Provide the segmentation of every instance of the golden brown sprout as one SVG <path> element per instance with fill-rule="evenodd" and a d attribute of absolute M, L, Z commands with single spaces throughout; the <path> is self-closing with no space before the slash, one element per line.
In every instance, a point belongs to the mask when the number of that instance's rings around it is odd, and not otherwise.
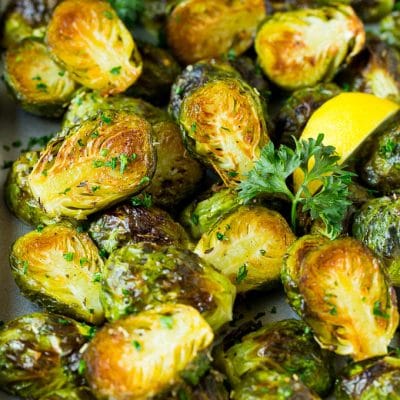
<path fill-rule="evenodd" d="M 263 0 L 186 0 L 179 3 L 173 10 L 167 21 L 167 41 L 176 57 L 183 63 L 190 64 L 201 60 L 220 56 L 231 50 L 236 55 L 241 54 L 251 46 L 258 25 L 265 16 L 265 9 Z"/>
<path fill-rule="evenodd" d="M 325 7 L 317 9 L 298 10 L 274 14 L 263 23 L 257 34 L 255 45 L 261 67 L 267 76 L 275 83 L 285 89 L 291 90 L 314 85 L 319 82 L 330 80 L 344 61 L 348 61 L 355 55 L 361 51 L 365 42 L 365 34 L 363 25 L 350 6 L 338 5 L 334 7 Z"/>
<path fill-rule="evenodd" d="M 203 235 L 196 247 L 195 252 L 201 257 L 212 264 L 236 285 L 239 293 L 276 283 L 279 279 L 284 254 L 295 238 L 284 218 L 278 213 L 259 206 L 242 206 L 235 211 L 221 220 Z"/>
<path fill-rule="evenodd" d="M 72 128 L 65 135 L 61 135 L 50 141 L 28 178 L 30 187 L 35 198 L 40 201 L 46 212 L 51 216 L 68 216 L 78 219 L 84 219 L 89 215 L 140 191 L 149 184 L 155 168 L 155 156 L 152 144 L 152 127 L 145 119 L 124 111 L 109 111 L 99 113 L 94 117 Z"/>
<path fill-rule="evenodd" d="M 165 304 L 149 311 L 145 311 L 135 316 L 126 317 L 106 326 L 98 332 L 89 345 L 83 356 L 87 366 L 86 377 L 92 390 L 97 398 L 120 400 L 134 399 L 139 400 L 151 398 L 155 395 L 168 389 L 182 379 L 180 375 L 199 353 L 210 345 L 213 339 L 213 334 L 211 328 L 194 308 L 182 305 Z"/>
<path fill-rule="evenodd" d="M 52 53 L 63 66 L 70 72 L 74 79 L 83 85 L 102 92 L 102 94 L 112 94 L 123 92 L 137 80 L 142 70 L 142 62 L 131 35 L 108 2 L 99 0 L 64 0 L 55 10 L 49 24 L 46 38 Z"/>

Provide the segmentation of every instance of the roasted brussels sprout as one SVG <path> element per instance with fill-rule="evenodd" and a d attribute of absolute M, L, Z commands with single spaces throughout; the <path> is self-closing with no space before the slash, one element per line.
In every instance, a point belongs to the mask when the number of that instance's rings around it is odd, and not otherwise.
<path fill-rule="evenodd" d="M 47 117 L 58 117 L 62 115 L 73 95 L 77 87 L 70 74 L 54 62 L 49 52 L 43 43 L 35 39 L 25 39 L 20 43 L 8 49 L 5 54 L 4 61 L 4 79 L 10 91 L 23 109 L 37 115 Z"/>
<path fill-rule="evenodd" d="M 297 375 L 305 385 L 321 395 L 327 394 L 333 382 L 333 371 L 330 358 L 320 348 L 307 325 L 301 321 L 292 319 L 271 323 L 241 338 L 240 342 L 227 349 L 218 357 L 223 366 L 231 384 L 235 387 L 239 386 L 243 377 L 248 373 L 262 369 L 273 369 L 278 368 L 278 372 L 282 369 L 287 373 Z"/>
<path fill-rule="evenodd" d="M 72 217 L 76 219 L 85 219 L 87 215 L 94 213 L 140 191 L 148 185 L 154 172 L 156 162 L 152 140 L 152 127 L 145 119 L 124 111 L 100 112 L 80 125 L 71 128 L 68 132 L 57 137 L 50 141 L 29 176 L 28 181 L 33 194 L 51 217 L 62 216 Z"/>
<path fill-rule="evenodd" d="M 135 206 L 127 204 L 123 204 L 106 211 L 93 221 L 89 228 L 89 233 L 99 248 L 103 249 L 109 253 L 130 243 L 146 242 L 155 243 L 162 245 L 175 245 L 178 247 L 190 247 L 190 240 L 187 234 L 181 225 L 174 221 L 168 213 L 155 207 Z M 140 198 L 132 198 L 133 204 L 137 201 L 141 202 Z"/>
<path fill-rule="evenodd" d="M 306 124 L 314 111 L 315 111 L 324 103 L 328 100 L 339 94 L 341 90 L 336 84 L 330 83 L 322 83 L 315 86 L 297 90 L 285 101 L 276 118 L 275 123 L 276 132 L 279 137 L 281 143 L 292 147 L 294 144 L 292 137 L 299 139 Z"/>
<path fill-rule="evenodd" d="M 144 311 L 135 316 L 129 316 L 106 326 L 98 332 L 88 346 L 83 355 L 86 365 L 86 377 L 94 394 L 99 398 L 104 398 L 118 400 L 151 398 L 183 380 L 185 369 L 195 362 L 196 358 L 210 345 L 213 339 L 213 334 L 210 327 L 196 310 L 189 306 L 181 305 L 165 304 L 153 310 Z M 196 377 L 195 371 L 191 367 L 191 373 Z"/>
<path fill-rule="evenodd" d="M 10 257 L 10 262 L 13 274 L 17 284 L 25 295 L 49 311 L 64 314 L 86 322 L 98 324 L 104 320 L 104 313 L 100 302 L 101 280 L 101 270 L 103 263 L 97 248 L 86 233 L 80 233 L 74 228 L 67 226 L 54 224 L 39 230 L 33 231 L 19 238 L 13 245 Z"/>
<path fill-rule="evenodd" d="M 400 399 L 400 360 L 397 353 L 393 352 L 387 356 L 362 362 L 350 364 L 345 369 L 339 377 L 336 383 L 335 393 L 337 400 L 347 400 L 358 399 L 362 400 L 375 399 L 383 399 L 396 400 Z"/>
<path fill-rule="evenodd" d="M 74 386 L 80 384 L 81 379 L 78 372 L 80 363 L 80 356 L 79 351 L 91 335 L 91 330 L 88 326 L 78 323 L 71 319 L 61 316 L 42 313 L 34 313 L 16 319 L 7 323 L 0 328 L 0 386 L 2 390 L 15 395 L 35 400 L 44 398 L 48 400 L 50 394 L 55 391 L 73 391 Z"/>
<path fill-rule="evenodd" d="M 60 62 L 76 81 L 89 88 L 101 91 L 105 95 L 123 92 L 136 81 L 141 73 L 142 67 L 141 59 L 131 35 L 108 2 L 100 0 L 64 0 L 55 9 L 47 29 L 46 41 L 54 57 Z"/>
<path fill-rule="evenodd" d="M 90 391 L 86 388 L 79 388 L 74 387 L 70 388 L 57 390 L 46 395 L 39 398 L 39 400 L 95 400 L 93 396 Z"/>
<path fill-rule="evenodd" d="M 380 37 L 386 41 L 389 45 L 393 45 L 398 49 L 400 49 L 400 11 L 394 11 L 388 16 L 383 19 L 380 24 Z"/>
<path fill-rule="evenodd" d="M 153 203 L 165 208 L 171 208 L 184 199 L 193 192 L 202 178 L 203 174 L 200 164 L 188 155 L 183 144 L 178 126 L 169 117 L 166 113 L 144 101 L 123 96 L 104 98 L 93 92 L 80 92 L 73 100 L 69 109 L 64 118 L 64 127 L 78 124 L 96 111 L 113 109 L 126 111 L 147 119 L 152 125 L 155 139 L 153 143 L 157 154 L 157 166 L 153 177 L 146 190 L 152 197 Z"/>
<path fill-rule="evenodd" d="M 58 4 L 60 0 L 14 0 L 9 2 L 3 16 L 3 26 L 2 45 L 7 48 L 15 45 L 19 42 L 26 38 L 31 37 L 44 38 L 46 26 L 49 20 L 54 7 Z"/>
<path fill-rule="evenodd" d="M 208 231 L 216 222 L 226 214 L 234 210 L 240 206 L 240 201 L 236 190 L 218 186 L 214 186 L 211 190 L 202 196 L 197 200 L 195 200 L 186 207 L 182 213 L 180 220 L 183 226 L 188 230 L 192 237 L 196 240 L 200 239 L 202 235 Z"/>
<path fill-rule="evenodd" d="M 395 4 L 395 0 L 352 0 L 351 3 L 357 14 L 366 22 L 374 22 L 378 21 L 387 15 L 391 12 Z"/>
<path fill-rule="evenodd" d="M 387 353 L 387 347 L 398 325 L 398 315 L 395 291 L 387 282 L 379 260 L 365 247 L 354 238 L 342 238 L 331 241 L 317 236 L 304 236 L 290 247 L 282 272 L 282 280 L 291 305 L 314 331 L 315 337 L 321 346 L 343 355 L 351 355 L 354 360 L 358 361 Z"/>
<path fill-rule="evenodd" d="M 381 198 L 373 199 L 364 204 L 360 211 L 356 214 L 353 225 L 353 235 L 367 246 L 379 256 L 385 262 L 390 280 L 394 286 L 400 286 L 400 200 L 396 197 L 383 197 Z"/>
<path fill-rule="evenodd" d="M 112 253 L 106 263 L 103 274 L 103 285 L 102 300 L 107 318 L 113 321 L 127 314 L 136 313 L 163 303 L 180 303 L 189 305 L 197 309 L 212 327 L 216 330 L 232 319 L 232 309 L 235 296 L 235 288 L 229 280 L 189 250 L 184 250 L 169 246 L 160 246 L 149 243 L 139 243 L 126 246 Z"/>
<path fill-rule="evenodd" d="M 150 102 L 156 105 L 166 105 L 169 100 L 170 88 L 181 71 L 180 66 L 168 51 L 149 44 L 139 44 L 139 50 L 143 60 L 143 71 L 137 82 L 129 89 L 128 93 L 132 96 L 141 98 Z"/>
<path fill-rule="evenodd" d="M 351 7 L 339 4 L 333 7 L 324 7 L 316 9 L 297 10 L 283 13 L 277 13 L 267 18 L 258 31 L 255 43 L 255 48 L 258 55 L 260 65 L 267 77 L 276 84 L 284 89 L 291 90 L 314 85 L 319 82 L 331 80 L 342 63 L 349 60 L 362 50 L 365 42 L 365 34 L 363 25 Z"/>
<path fill-rule="evenodd" d="M 239 56 L 251 46 L 258 25 L 266 14 L 263 0 L 221 0 L 217 2 L 210 0 L 185 0 L 177 4 L 168 17 L 166 26 L 167 42 L 175 55 L 182 63 L 189 64 L 205 59 L 222 56 L 230 51 Z"/>
<path fill-rule="evenodd" d="M 246 375 L 239 386 L 232 393 L 231 398 L 235 400 L 295 400 L 299 399 L 306 400 L 318 400 L 320 397 L 315 394 L 302 383 L 297 376 L 278 372 L 274 370 L 262 369 Z"/>
<path fill-rule="evenodd" d="M 235 284 L 239 292 L 244 292 L 253 289 L 257 289 L 274 284 L 279 280 L 280 272 L 285 252 L 295 239 L 294 235 L 284 218 L 278 213 L 259 206 L 242 206 L 233 212 L 220 220 L 206 233 L 202 236 L 194 251 L 202 258 L 212 264 Z"/>
<path fill-rule="evenodd" d="M 229 64 L 219 62 L 209 61 L 190 66 L 179 76 L 172 88 L 172 92 L 170 109 L 175 119 L 179 121 L 186 146 L 201 162 L 215 169 L 227 186 L 236 185 L 252 167 L 254 161 L 258 159 L 261 149 L 268 141 L 267 127 L 264 117 L 264 105 L 257 91 L 249 86 Z"/>

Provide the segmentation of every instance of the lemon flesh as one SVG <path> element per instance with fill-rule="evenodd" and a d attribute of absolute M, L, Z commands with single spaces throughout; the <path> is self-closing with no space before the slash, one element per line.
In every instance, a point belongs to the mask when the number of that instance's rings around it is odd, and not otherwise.
<path fill-rule="evenodd" d="M 342 93 L 329 100 L 313 113 L 306 126 L 300 138 L 300 139 L 305 140 L 312 138 L 316 139 L 320 133 L 324 134 L 323 144 L 334 146 L 340 159 L 338 163 L 342 163 L 351 156 L 354 152 L 370 134 L 374 132 L 377 128 L 400 110 L 400 106 L 394 102 L 384 99 L 379 98 L 371 94 L 359 93 Z M 293 181 L 295 192 L 299 189 L 304 180 L 304 173 L 298 168 L 293 175 Z M 315 193 L 321 186 L 321 182 L 315 180 L 308 187 L 311 193 Z M 314 165 L 314 160 L 310 160 L 309 169 Z"/>

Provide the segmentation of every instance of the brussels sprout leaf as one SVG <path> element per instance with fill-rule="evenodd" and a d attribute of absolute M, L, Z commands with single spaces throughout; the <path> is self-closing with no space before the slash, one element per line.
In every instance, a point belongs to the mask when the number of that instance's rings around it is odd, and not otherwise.
<path fill-rule="evenodd" d="M 273 143 L 269 142 L 262 150 L 260 158 L 239 187 L 239 197 L 246 202 L 262 194 L 270 194 L 286 198 L 292 203 L 291 218 L 293 229 L 296 229 L 297 207 L 301 204 L 303 212 L 309 212 L 313 220 L 320 219 L 326 224 L 326 235 L 331 238 L 337 237 L 341 230 L 341 223 L 350 204 L 348 198 L 348 187 L 354 174 L 344 170 L 338 163 L 340 157 L 336 154 L 334 146 L 326 146 L 322 144 L 324 134 L 319 134 L 316 140 L 312 139 L 298 141 L 294 137 L 295 145 L 295 150 L 283 145 L 276 149 Z M 289 186 L 287 180 L 298 167 L 302 170 L 305 179 L 297 192 L 293 192 Z M 318 180 L 321 184 L 321 189 L 313 195 L 309 189 L 309 185 Z M 312 158 L 315 164 L 309 169 L 309 163 Z"/>

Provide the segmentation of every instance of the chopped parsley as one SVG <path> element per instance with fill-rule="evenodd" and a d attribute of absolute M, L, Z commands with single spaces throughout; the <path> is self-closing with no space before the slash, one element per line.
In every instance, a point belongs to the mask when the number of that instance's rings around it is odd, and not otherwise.
<path fill-rule="evenodd" d="M 373 310 L 373 314 L 382 318 L 388 319 L 390 318 L 389 314 L 388 314 L 382 310 L 382 305 L 381 301 L 377 301 L 374 303 Z"/>
<path fill-rule="evenodd" d="M 142 350 L 142 346 L 141 346 L 140 342 L 136 341 L 138 340 L 134 340 L 133 339 L 132 344 L 137 351 L 141 351 Z"/>
<path fill-rule="evenodd" d="M 138 196 L 135 196 L 131 198 L 131 202 L 133 206 L 142 206 L 148 208 L 150 208 L 152 205 L 152 197 L 150 194 L 144 193 Z"/>
<path fill-rule="evenodd" d="M 236 278 L 236 283 L 240 284 L 242 282 L 245 280 L 248 274 L 247 264 L 243 264 L 239 269 Z"/>
<path fill-rule="evenodd" d="M 173 327 L 173 317 L 168 315 L 164 315 L 160 317 L 160 322 L 163 327 L 167 329 L 172 329 Z"/>
<path fill-rule="evenodd" d="M 111 74 L 114 75 L 119 75 L 121 71 L 122 66 L 121 68 L 121 66 L 116 66 L 118 67 L 113 67 L 110 71 Z"/>
<path fill-rule="evenodd" d="M 66 253 L 65 254 L 64 252 L 63 257 L 66 261 L 70 262 L 72 261 L 74 257 L 74 253 L 70 252 Z"/>

